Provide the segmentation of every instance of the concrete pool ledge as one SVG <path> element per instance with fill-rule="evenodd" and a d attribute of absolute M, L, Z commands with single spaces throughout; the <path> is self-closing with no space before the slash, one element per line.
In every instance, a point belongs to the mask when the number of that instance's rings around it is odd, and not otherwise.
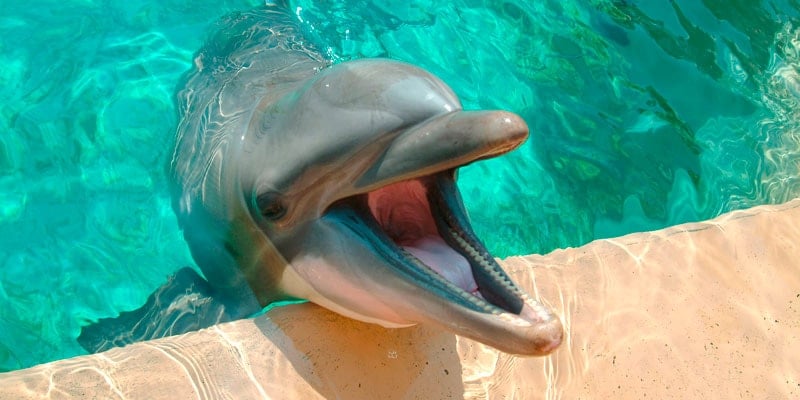
<path fill-rule="evenodd" d="M 682 225 L 655 232 L 628 235 L 542 255 L 512 257 L 503 261 L 511 276 L 558 311 L 567 330 L 563 346 L 546 358 L 518 358 L 497 352 L 481 344 L 424 326 L 393 330 L 349 320 L 308 303 L 276 309 L 259 318 L 223 324 L 205 330 L 0 374 L 0 398 L 125 398 L 148 399 L 227 398 L 477 398 L 701 398 L 800 398 L 800 205 L 800 199 L 778 206 L 766 206 L 730 213 L 710 221 Z"/>

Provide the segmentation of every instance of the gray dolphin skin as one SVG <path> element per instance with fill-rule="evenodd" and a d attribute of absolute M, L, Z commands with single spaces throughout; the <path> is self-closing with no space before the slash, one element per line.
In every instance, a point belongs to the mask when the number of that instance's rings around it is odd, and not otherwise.
<path fill-rule="evenodd" d="M 455 183 L 456 168 L 481 159 L 501 155 L 519 146 L 528 136 L 528 126 L 515 114 L 502 111 L 463 111 L 457 96 L 440 79 L 410 64 L 381 59 L 356 60 L 333 65 L 303 35 L 298 18 L 278 5 L 228 16 L 198 54 L 178 96 L 181 116 L 170 172 L 176 214 L 194 258 L 231 319 L 250 315 L 273 301 L 303 298 L 351 318 L 395 328 L 427 322 L 516 355 L 545 355 L 561 344 L 562 326 L 557 316 L 514 284 L 472 232 Z"/>

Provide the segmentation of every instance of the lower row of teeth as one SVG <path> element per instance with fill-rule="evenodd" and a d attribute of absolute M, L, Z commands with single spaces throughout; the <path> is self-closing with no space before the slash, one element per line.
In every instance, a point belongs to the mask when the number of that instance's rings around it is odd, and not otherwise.
<path fill-rule="evenodd" d="M 437 276 L 441 278 L 440 281 L 445 283 L 448 288 L 457 292 L 465 292 L 465 290 L 457 286 L 448 280 L 444 278 L 434 270 L 423 263 L 412 254 L 404 250 L 402 250 L 407 258 L 413 261 L 418 267 L 422 267 L 433 272 Z M 472 295 L 466 298 L 475 305 L 480 307 L 486 312 L 490 312 L 495 313 L 496 311 L 491 304 L 485 301 L 483 297 L 480 293 L 477 285 L 473 290 L 466 292 Z"/>
<path fill-rule="evenodd" d="M 450 235 L 464 251 L 468 252 L 472 259 L 477 261 L 485 270 L 489 272 L 496 281 L 503 284 L 510 289 L 514 289 L 513 281 L 512 282 L 496 268 L 496 265 L 488 260 L 478 251 L 459 235 L 457 231 L 449 227 L 448 232 Z"/>
<path fill-rule="evenodd" d="M 464 251 L 468 252 L 479 264 L 487 270 L 496 281 L 505 284 L 507 288 L 516 289 L 513 283 L 509 278 L 498 271 L 495 265 L 491 263 L 462 237 L 457 231 L 449 226 L 448 233 Z M 532 299 L 526 293 L 517 293 L 522 299 L 524 303 L 532 306 L 535 313 L 541 320 L 545 321 L 553 318 L 552 313 L 540 303 Z M 497 310 L 488 307 L 484 307 L 485 310 L 497 314 Z M 511 320 L 511 316 L 506 313 L 498 315 L 501 317 L 507 317 Z M 479 297 L 483 300 L 483 295 Z"/>

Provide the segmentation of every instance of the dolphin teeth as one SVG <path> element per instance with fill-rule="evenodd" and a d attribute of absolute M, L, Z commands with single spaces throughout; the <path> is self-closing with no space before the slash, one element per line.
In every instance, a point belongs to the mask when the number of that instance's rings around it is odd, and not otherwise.
<path fill-rule="evenodd" d="M 468 295 L 461 297 L 470 302 L 474 305 L 481 308 L 485 312 L 490 313 L 501 314 L 497 308 L 481 298 L 467 292 L 442 276 L 429 266 L 424 263 L 408 251 L 401 248 L 400 252 L 406 257 L 408 261 L 412 263 L 421 270 L 429 272 L 430 277 L 439 281 L 455 293 L 463 293 Z"/>
<path fill-rule="evenodd" d="M 439 231 L 448 243 L 459 252 L 468 256 L 471 266 L 473 275 L 484 298 L 504 312 L 520 315 L 525 304 L 530 304 L 531 300 L 506 274 L 472 231 L 455 184 L 455 178 L 454 174 L 441 173 L 432 178 L 428 197 Z"/>
<path fill-rule="evenodd" d="M 548 320 L 551 316 L 548 310 L 517 287 L 472 231 L 455 185 L 454 170 L 449 170 L 424 177 L 393 183 L 366 193 L 364 197 L 365 217 L 371 220 L 371 225 L 382 242 L 389 246 L 403 265 L 415 274 L 424 274 L 426 280 L 437 282 L 440 288 L 448 293 L 447 297 L 472 310 L 492 315 L 512 324 L 519 324 L 521 320 L 531 316 L 530 311 L 523 312 L 525 305 L 530 306 L 538 322 Z M 477 289 L 473 291 L 470 284 L 460 286 L 448 278 L 448 274 L 459 274 L 459 268 L 451 265 L 441 265 L 455 260 L 445 260 L 450 256 L 438 254 L 446 261 L 435 261 L 430 265 L 420 258 L 426 254 L 424 248 L 417 246 L 428 237 L 442 239 L 449 251 L 465 259 L 470 264 L 466 271 Z"/>

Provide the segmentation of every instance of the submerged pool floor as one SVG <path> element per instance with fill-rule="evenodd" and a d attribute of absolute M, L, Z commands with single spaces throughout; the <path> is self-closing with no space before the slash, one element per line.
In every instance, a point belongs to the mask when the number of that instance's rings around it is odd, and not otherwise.
<path fill-rule="evenodd" d="M 768 203 L 781 203 L 798 195 L 800 68 L 800 12 L 794 2 L 675 1 L 671 2 L 621 1 L 355 1 L 317 2 L 303 0 L 289 5 L 335 61 L 364 57 L 386 57 L 412 62 L 438 75 L 456 91 L 466 108 L 507 109 L 524 116 L 532 131 L 528 143 L 510 155 L 463 168 L 458 181 L 477 232 L 497 256 L 547 252 L 601 238 L 710 218 L 723 212 Z M 228 13 L 260 6 L 258 1 L 193 2 L 165 1 L 115 2 L 38 0 L 33 3 L 5 4 L 0 19 L 0 124 L 6 130 L 0 137 L 0 302 L 0 372 L 83 353 L 75 338 L 86 323 L 138 307 L 173 271 L 192 263 L 171 209 L 165 175 L 176 123 L 174 88 L 214 23 Z"/>

